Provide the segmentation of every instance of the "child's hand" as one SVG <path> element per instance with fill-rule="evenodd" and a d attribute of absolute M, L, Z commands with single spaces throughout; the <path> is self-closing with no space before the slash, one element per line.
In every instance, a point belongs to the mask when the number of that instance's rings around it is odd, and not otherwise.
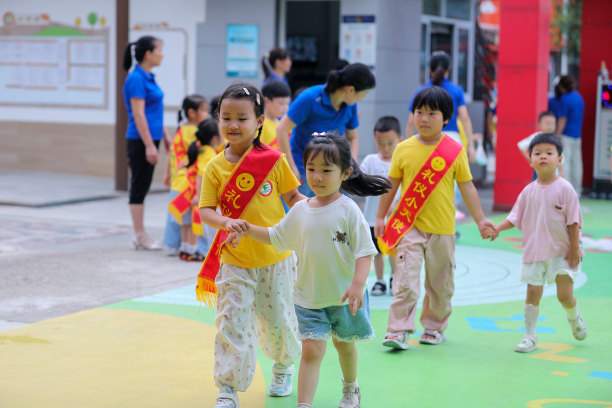
<path fill-rule="evenodd" d="M 224 229 L 229 231 L 232 232 L 236 232 L 240 234 L 243 234 L 249 231 L 250 227 L 249 223 L 247 221 L 240 219 L 235 219 L 227 218 Z"/>
<path fill-rule="evenodd" d="M 199 197 L 196 195 L 195 194 L 193 198 L 192 198 L 190 203 L 192 207 L 196 207 L 197 208 L 199 204 Z"/>
<path fill-rule="evenodd" d="M 232 248 L 236 248 L 238 245 L 243 235 L 237 232 L 231 232 L 225 241 L 225 244 Z"/>
<path fill-rule="evenodd" d="M 171 178 L 170 174 L 165 174 L 164 177 L 163 181 L 163 185 L 166 187 L 170 187 L 171 185 L 171 181 L 170 183 Z"/>
<path fill-rule="evenodd" d="M 342 304 L 348 297 L 350 309 L 353 316 L 355 315 L 357 310 L 363 306 L 363 293 L 364 291 L 363 286 L 352 284 L 344 295 L 342 299 Z"/>
<path fill-rule="evenodd" d="M 573 248 L 572 246 L 568 252 L 563 260 L 567 260 L 569 264 L 570 268 L 574 269 L 575 268 L 580 264 L 580 251 L 579 247 Z"/>
<path fill-rule="evenodd" d="M 374 232 L 375 237 L 379 237 L 383 235 L 384 233 L 385 227 L 385 223 L 384 218 L 377 218 L 376 221 Z"/>
<path fill-rule="evenodd" d="M 484 239 L 492 238 L 495 234 L 495 224 L 489 220 L 487 219 L 481 220 L 483 221 L 478 222 L 478 227 L 481 234 L 481 237 Z"/>

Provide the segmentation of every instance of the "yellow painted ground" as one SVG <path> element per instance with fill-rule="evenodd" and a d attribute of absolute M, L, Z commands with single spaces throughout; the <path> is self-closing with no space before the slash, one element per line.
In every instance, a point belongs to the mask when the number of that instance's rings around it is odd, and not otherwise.
<path fill-rule="evenodd" d="M 95 309 L 40 322 L 0 333 L 0 408 L 17 408 L 76 407 L 80 408 L 191 407 L 213 407 L 219 390 L 213 385 L 213 349 L 215 328 L 195 321 L 165 315 L 127 310 Z M 241 406 L 245 408 L 264 408 L 266 389 L 262 372 L 258 363 L 253 384 L 246 393 L 239 393 Z"/>

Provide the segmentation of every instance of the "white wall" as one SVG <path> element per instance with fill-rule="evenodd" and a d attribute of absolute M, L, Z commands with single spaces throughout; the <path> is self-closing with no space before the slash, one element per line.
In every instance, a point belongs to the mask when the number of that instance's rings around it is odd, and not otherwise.
<path fill-rule="evenodd" d="M 104 26 L 110 28 L 108 59 L 108 105 L 106 109 L 80 108 L 8 106 L 0 106 L 0 121 L 50 122 L 59 123 L 115 124 L 115 91 L 116 39 L 115 0 L 56 0 L 52 2 L 45 0 L 1 0 L 0 5 L 0 16 L 10 11 L 16 15 L 24 15 L 49 14 L 50 21 L 73 26 L 77 17 L 81 19 L 81 27 L 87 27 L 87 15 L 91 12 L 97 13 L 99 17 L 104 17 L 106 21 Z M 166 22 L 170 28 L 183 28 L 188 34 L 187 93 L 195 93 L 197 34 L 197 24 L 205 21 L 206 0 L 175 0 L 171 2 L 164 0 L 130 0 L 130 29 L 137 24 L 159 23 Z M 172 127 L 176 121 L 176 112 L 168 112 L 165 116 L 165 122 Z"/>

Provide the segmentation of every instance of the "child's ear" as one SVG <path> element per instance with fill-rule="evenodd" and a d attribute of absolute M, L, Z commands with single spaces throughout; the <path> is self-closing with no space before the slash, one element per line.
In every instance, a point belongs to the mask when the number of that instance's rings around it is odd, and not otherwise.
<path fill-rule="evenodd" d="M 353 168 L 351 167 L 344 172 L 342 180 L 345 181 L 347 180 L 352 173 L 353 172 Z"/>
<path fill-rule="evenodd" d="M 265 102 L 266 106 L 272 102 L 272 100 L 270 98 L 266 97 L 264 97 Z"/>
<path fill-rule="evenodd" d="M 261 128 L 262 127 L 265 120 L 265 116 L 263 115 L 262 115 L 258 118 L 257 123 L 257 129 Z"/>

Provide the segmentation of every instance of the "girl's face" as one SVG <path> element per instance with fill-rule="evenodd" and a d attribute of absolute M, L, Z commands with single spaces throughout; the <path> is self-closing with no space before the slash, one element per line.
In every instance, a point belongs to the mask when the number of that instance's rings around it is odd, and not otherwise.
<path fill-rule="evenodd" d="M 197 111 L 190 109 L 188 111 L 188 120 L 197 124 L 207 119 L 208 119 L 209 115 L 208 110 L 209 106 L 207 102 L 202 102 L 204 103 L 201 103 Z"/>
<path fill-rule="evenodd" d="M 346 86 L 343 88 L 344 96 L 344 101 L 347 105 L 351 105 L 351 106 L 360 101 L 365 97 L 370 90 L 368 89 L 356 92 L 354 86 Z"/>
<path fill-rule="evenodd" d="M 424 139 L 433 138 L 437 136 L 441 133 L 443 128 L 448 122 L 448 120 L 444 121 L 442 112 L 438 110 L 432 110 L 427 106 L 423 106 L 416 109 L 414 113 L 414 119 L 417 130 Z"/>
<path fill-rule="evenodd" d="M 290 72 L 292 65 L 292 61 L 289 56 L 287 58 L 283 60 L 279 59 L 275 61 L 275 69 L 279 69 L 285 73 L 286 73 Z"/>
<path fill-rule="evenodd" d="M 222 100 L 219 111 L 219 126 L 221 134 L 231 145 L 237 145 L 243 147 L 247 147 L 251 145 L 256 135 L 257 130 L 263 125 L 264 116 L 257 117 L 251 100 L 244 98 L 226 98 Z"/>
<path fill-rule="evenodd" d="M 151 66 L 159 66 L 164 56 L 162 52 L 162 46 L 161 42 L 157 41 L 155 43 L 156 45 L 153 51 L 147 51 L 145 54 L 145 59 L 149 62 Z"/>
<path fill-rule="evenodd" d="M 339 165 L 329 163 L 325 161 L 323 152 L 319 152 L 315 157 L 311 156 L 306 164 L 306 176 L 308 184 L 317 197 L 326 197 L 338 192 L 339 192 L 342 181 L 346 180 L 352 172 L 352 167 L 343 173 Z"/>

